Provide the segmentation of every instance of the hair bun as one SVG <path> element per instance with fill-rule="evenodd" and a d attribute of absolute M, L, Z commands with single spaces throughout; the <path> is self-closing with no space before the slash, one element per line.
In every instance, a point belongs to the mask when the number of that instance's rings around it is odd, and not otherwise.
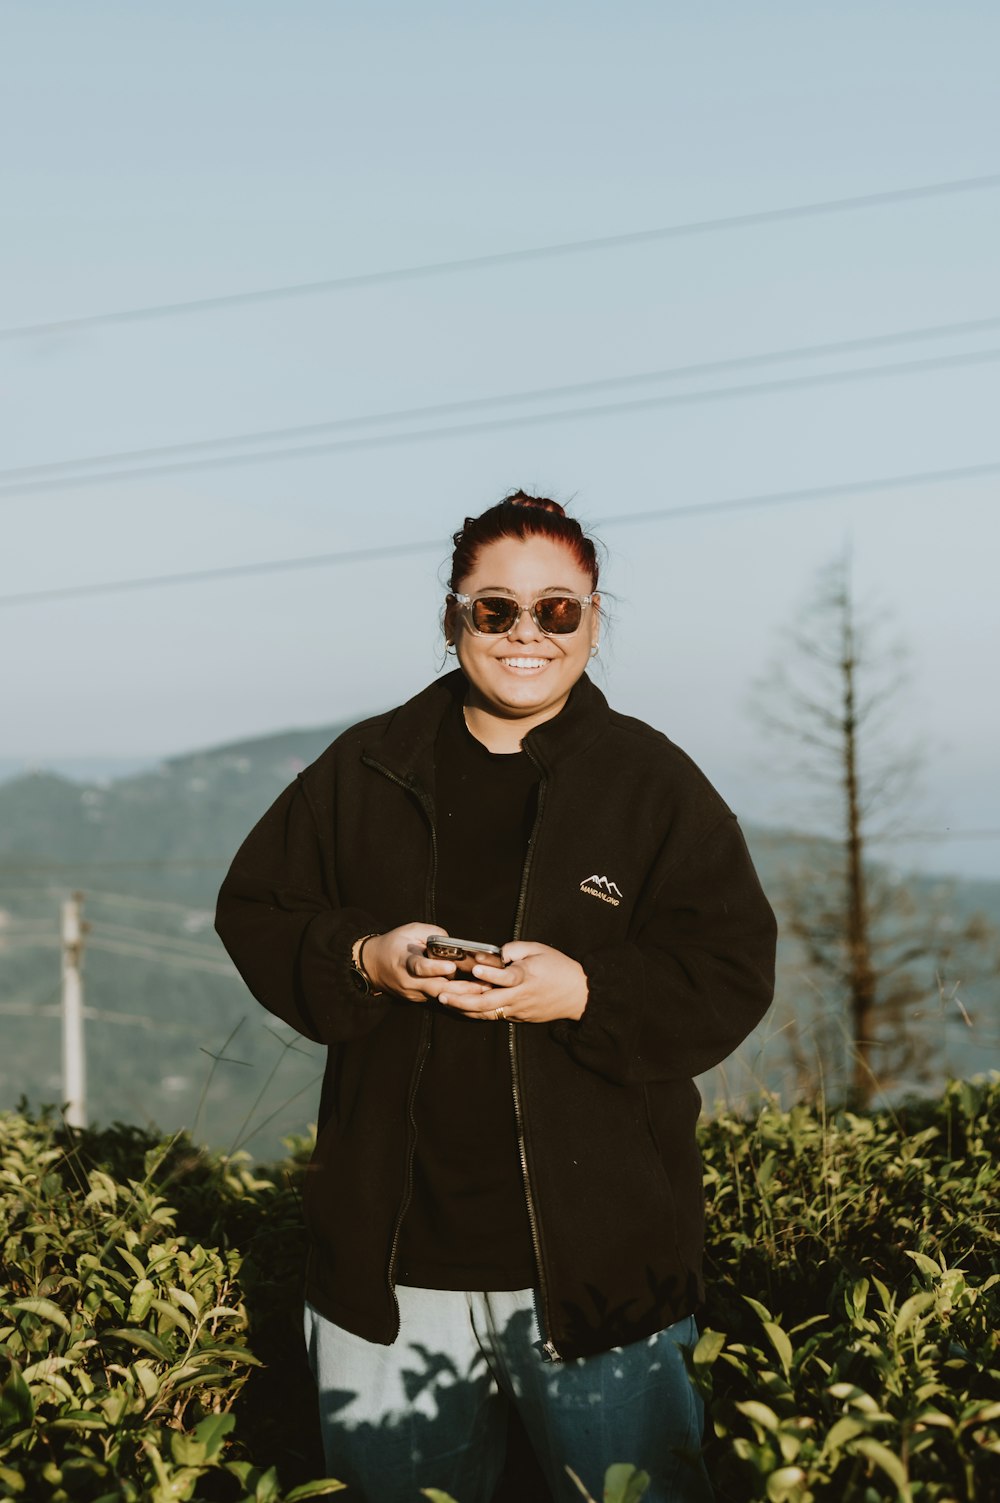
<path fill-rule="evenodd" d="M 544 511 L 562 517 L 566 516 L 564 508 L 557 502 L 547 497 L 532 496 L 519 489 L 505 498 L 504 504 Z"/>
<path fill-rule="evenodd" d="M 505 537 L 526 541 L 533 538 L 547 538 L 566 546 L 580 568 L 590 575 L 592 592 L 598 589 L 598 564 L 594 540 L 587 536 L 576 519 L 567 516 L 562 506 L 551 498 L 529 495 L 519 488 L 477 517 L 466 517 L 463 528 L 453 534 L 454 549 L 449 584 L 451 591 L 459 591 L 475 566 L 481 550 Z"/>

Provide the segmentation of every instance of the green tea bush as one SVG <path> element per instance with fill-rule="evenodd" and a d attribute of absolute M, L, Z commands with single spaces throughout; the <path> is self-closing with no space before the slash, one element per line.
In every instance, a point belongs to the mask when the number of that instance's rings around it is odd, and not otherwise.
<path fill-rule="evenodd" d="M 709 1462 L 720 1499 L 738 1503 L 839 1503 L 899 1499 L 906 1503 L 993 1503 L 1000 1498 L 1000 1180 L 997 1125 L 1000 1084 L 953 1083 L 941 1101 L 863 1118 L 846 1113 L 832 1119 L 802 1105 L 786 1112 L 767 1104 L 751 1124 L 726 1115 L 703 1124 L 702 1139 L 708 1207 L 709 1299 L 693 1369 L 711 1410 Z"/>
<path fill-rule="evenodd" d="M 1000 1498 L 1000 1245 L 997 1121 L 1000 1084 L 953 1084 L 941 1100 L 865 1117 L 766 1104 L 752 1121 L 723 1113 L 701 1126 L 708 1215 L 708 1302 L 691 1370 L 709 1405 L 707 1460 L 721 1503 L 992 1503 Z M 121 1125 L 79 1134 L 22 1113 L 0 1115 L 0 1496 L 30 1503 L 170 1503 L 184 1499 L 288 1503 L 339 1489 L 322 1480 L 310 1382 L 301 1348 L 301 1175 L 310 1145 L 296 1141 L 285 1164 L 254 1170 L 245 1156 L 213 1157 L 188 1142 Z M 646 1479 L 618 1457 L 605 1496 L 637 1502 Z"/>
<path fill-rule="evenodd" d="M 2 1241 L 2 1385 L 0 1389 L 0 1486 L 5 1497 L 29 1500 L 173 1503 L 184 1499 L 294 1500 L 336 1491 L 338 1483 L 310 1483 L 282 1493 L 274 1465 L 257 1463 L 237 1435 L 236 1406 L 260 1356 L 251 1343 L 245 1289 L 254 1269 L 230 1234 L 235 1226 L 252 1241 L 255 1226 L 274 1234 L 271 1207 L 282 1198 L 276 1179 L 253 1175 L 243 1161 L 212 1161 L 179 1138 L 164 1142 L 126 1126 L 67 1138 L 50 1121 L 0 1116 L 0 1237 Z M 183 1219 L 206 1232 L 204 1238 L 179 1233 L 178 1222 Z M 284 1299 L 294 1296 L 294 1276 Z"/>

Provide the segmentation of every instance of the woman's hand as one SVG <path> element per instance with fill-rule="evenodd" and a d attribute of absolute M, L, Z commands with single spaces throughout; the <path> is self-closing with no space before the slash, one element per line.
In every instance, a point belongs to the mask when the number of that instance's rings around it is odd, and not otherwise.
<path fill-rule="evenodd" d="M 363 966 L 375 990 L 389 992 L 414 1002 L 422 1002 L 438 997 L 443 987 L 458 1001 L 478 998 L 491 989 L 485 981 L 455 979 L 457 970 L 455 962 L 428 958 L 424 952 L 429 935 L 445 933 L 440 926 L 417 923 L 410 923 L 370 938 L 363 944 Z"/>
<path fill-rule="evenodd" d="M 458 991 L 459 983 L 448 984 L 441 989 L 438 1000 L 473 1019 L 492 1021 L 505 1019 L 521 1022 L 545 1022 L 563 1018 L 578 1020 L 583 1014 L 588 998 L 587 975 L 578 961 L 553 947 L 527 941 L 512 941 L 503 946 L 503 958 L 508 964 L 502 969 L 494 965 L 478 964 L 473 967 L 473 976 L 488 985 L 489 995 L 476 997 Z"/>

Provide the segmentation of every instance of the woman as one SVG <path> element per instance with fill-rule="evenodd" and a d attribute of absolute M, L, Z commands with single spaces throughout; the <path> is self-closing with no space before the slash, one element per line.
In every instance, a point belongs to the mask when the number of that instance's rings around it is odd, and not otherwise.
<path fill-rule="evenodd" d="M 457 532 L 444 629 L 460 666 L 397 709 L 347 730 L 278 800 L 241 847 L 220 894 L 217 928 L 248 985 L 265 1007 L 329 1048 L 316 1147 L 304 1193 L 310 1237 L 306 1321 L 329 1470 L 374 1503 L 416 1499 L 420 1485 L 442 1487 L 465 1503 L 488 1503 L 502 1464 L 507 1403 L 515 1404 L 556 1499 L 578 1499 L 567 1464 L 597 1491 L 609 1463 L 630 1460 L 653 1474 L 648 1503 L 693 1503 L 711 1497 L 699 1454 L 702 1411 L 683 1366 L 701 1293 L 702 1191 L 695 1127 L 700 1101 L 691 1077 L 723 1060 L 759 1021 L 772 996 L 774 924 L 734 817 L 694 764 L 658 731 L 613 711 L 584 672 L 602 627 L 595 545 L 555 502 L 516 493 Z M 429 936 L 445 933 L 502 948 L 458 963 L 427 955 Z"/>

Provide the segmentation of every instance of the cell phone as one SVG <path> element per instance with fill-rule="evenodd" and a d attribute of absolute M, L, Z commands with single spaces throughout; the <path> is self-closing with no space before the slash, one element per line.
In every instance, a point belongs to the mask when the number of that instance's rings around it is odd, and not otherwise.
<path fill-rule="evenodd" d="M 426 942 L 425 952 L 429 958 L 460 961 L 479 955 L 485 955 L 498 958 L 503 965 L 501 948 L 488 942 L 467 940 L 443 935 L 430 935 Z"/>

